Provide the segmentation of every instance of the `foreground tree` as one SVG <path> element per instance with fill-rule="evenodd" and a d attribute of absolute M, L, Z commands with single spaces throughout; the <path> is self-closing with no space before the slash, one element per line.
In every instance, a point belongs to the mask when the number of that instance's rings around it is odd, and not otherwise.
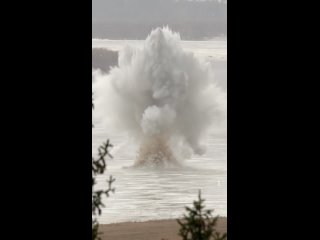
<path fill-rule="evenodd" d="M 222 234 L 216 231 L 216 225 L 218 220 L 218 216 L 213 218 L 212 214 L 213 210 L 205 210 L 204 201 L 201 197 L 201 192 L 199 191 L 198 197 L 198 201 L 193 201 L 193 208 L 186 207 L 186 212 L 187 210 L 188 215 L 185 214 L 183 220 L 176 220 L 181 227 L 179 233 L 183 240 L 227 240 L 227 233 Z"/>
<path fill-rule="evenodd" d="M 104 174 L 106 167 L 106 157 L 113 158 L 109 152 L 109 148 L 113 146 L 110 143 L 108 139 L 106 142 L 101 145 L 98 149 L 98 157 L 92 157 L 92 240 L 100 240 L 99 234 L 99 223 L 97 218 L 102 212 L 102 208 L 106 206 L 102 202 L 102 197 L 104 196 L 109 197 L 110 192 L 114 192 L 115 188 L 112 188 L 112 184 L 115 180 L 111 175 L 108 181 L 108 188 L 105 190 L 95 190 L 94 187 L 96 183 L 96 176 Z M 92 101 L 92 109 L 95 107 Z"/>

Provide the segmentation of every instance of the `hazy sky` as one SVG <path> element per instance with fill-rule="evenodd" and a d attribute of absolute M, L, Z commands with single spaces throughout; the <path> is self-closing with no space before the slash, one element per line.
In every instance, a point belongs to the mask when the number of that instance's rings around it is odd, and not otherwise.
<path fill-rule="evenodd" d="M 216 35 L 226 34 L 227 12 L 227 4 L 217 0 L 208 1 L 168 0 L 92 0 L 92 9 L 93 37 L 108 38 L 114 39 L 123 38 L 145 38 L 145 34 L 155 27 L 163 25 L 168 25 L 175 30 L 181 32 L 183 37 L 190 38 L 209 37 Z"/>

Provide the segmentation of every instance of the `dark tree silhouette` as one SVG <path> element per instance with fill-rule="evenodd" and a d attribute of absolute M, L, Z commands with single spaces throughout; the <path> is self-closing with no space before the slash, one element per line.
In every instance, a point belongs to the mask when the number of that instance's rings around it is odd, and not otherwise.
<path fill-rule="evenodd" d="M 101 145 L 98 149 L 98 157 L 92 157 L 92 240 L 100 240 L 99 234 L 99 223 L 97 219 L 97 216 L 101 215 L 103 206 L 104 208 L 105 206 L 102 201 L 102 196 L 104 195 L 107 197 L 109 197 L 110 192 L 114 192 L 115 188 L 112 188 L 112 184 L 115 180 L 111 175 L 108 181 L 108 188 L 105 190 L 93 190 L 96 183 L 96 176 L 104 174 L 106 167 L 106 157 L 112 158 L 112 156 L 109 152 L 109 148 L 112 147 L 108 139 L 106 142 Z M 92 100 L 92 109 L 94 109 L 94 105 Z M 94 127 L 93 125 L 92 123 L 92 127 Z"/>
<path fill-rule="evenodd" d="M 188 215 L 185 214 L 183 219 L 181 220 L 178 219 L 177 221 L 180 227 L 179 235 L 185 240 L 227 240 L 227 233 L 222 234 L 216 231 L 216 224 L 219 217 L 212 217 L 213 210 L 205 210 L 204 201 L 201 197 L 201 192 L 199 191 L 198 197 L 198 201 L 193 201 L 193 208 L 186 207 L 186 212 L 187 210 Z"/>

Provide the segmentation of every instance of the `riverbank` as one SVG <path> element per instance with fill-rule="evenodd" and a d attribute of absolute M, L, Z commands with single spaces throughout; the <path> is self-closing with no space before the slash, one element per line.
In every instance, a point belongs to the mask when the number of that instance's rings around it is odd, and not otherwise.
<path fill-rule="evenodd" d="M 128 222 L 111 224 L 107 224 L 101 225 L 99 230 L 103 233 L 101 236 L 102 240 L 181 240 L 181 238 L 178 234 L 180 228 L 176 220 L 153 220 L 155 221 L 137 222 Z M 217 224 L 217 230 L 222 233 L 225 233 L 227 230 L 227 217 L 220 217 Z"/>

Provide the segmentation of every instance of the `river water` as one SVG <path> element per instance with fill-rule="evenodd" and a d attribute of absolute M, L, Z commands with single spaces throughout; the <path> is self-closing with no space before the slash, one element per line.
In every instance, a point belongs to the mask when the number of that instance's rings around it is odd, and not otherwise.
<path fill-rule="evenodd" d="M 106 174 L 97 179 L 98 183 L 97 187 L 106 188 L 107 180 L 111 174 L 116 180 L 113 185 L 116 189 L 114 194 L 111 194 L 109 198 L 103 200 L 106 205 L 100 218 L 100 223 L 110 223 L 132 221 L 142 221 L 156 219 L 162 219 L 177 218 L 184 214 L 184 206 L 191 206 L 193 200 L 197 198 L 198 190 L 201 189 L 207 208 L 215 209 L 214 214 L 223 216 L 227 216 L 227 138 L 226 129 L 211 129 L 204 141 L 207 147 L 207 151 L 205 155 L 201 156 L 195 156 L 185 161 L 184 167 L 177 169 L 138 169 L 124 168 L 132 165 L 136 156 L 137 144 L 131 141 L 124 133 L 112 132 L 99 124 L 99 119 L 94 119 L 95 127 L 92 132 L 92 151 L 94 155 L 98 146 L 108 138 L 114 146 L 112 150 L 113 159 L 109 159 L 107 163 L 108 165 Z M 186 51 L 192 51 L 196 55 L 214 63 L 213 67 L 216 67 L 217 76 L 221 82 L 225 82 L 224 86 L 226 86 L 226 63 L 227 47 L 226 40 L 217 40 L 215 41 L 182 41 L 182 44 Z M 121 49 L 125 44 L 133 44 L 140 47 L 144 41 L 97 40 L 92 40 L 93 47 L 106 48 L 117 51 Z"/>

